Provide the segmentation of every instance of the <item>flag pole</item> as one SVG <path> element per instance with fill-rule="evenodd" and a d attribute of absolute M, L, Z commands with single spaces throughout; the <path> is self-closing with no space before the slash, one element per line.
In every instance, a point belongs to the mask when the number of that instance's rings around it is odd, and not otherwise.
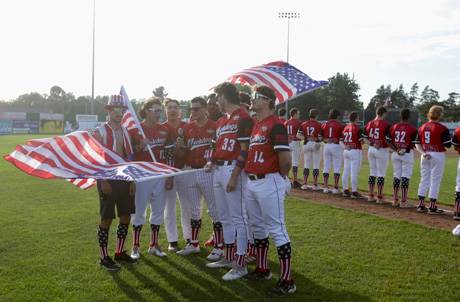
<path fill-rule="evenodd" d="M 146 136 L 141 126 L 135 111 L 125 90 L 124 86 L 121 86 L 120 93 L 123 97 L 127 104 L 128 108 L 132 115 L 137 128 L 138 128 L 140 134 L 143 139 L 146 139 Z M 151 149 L 151 148 L 150 144 L 147 144 L 148 150 L 151 157 L 154 162 L 156 162 L 157 161 Z"/>

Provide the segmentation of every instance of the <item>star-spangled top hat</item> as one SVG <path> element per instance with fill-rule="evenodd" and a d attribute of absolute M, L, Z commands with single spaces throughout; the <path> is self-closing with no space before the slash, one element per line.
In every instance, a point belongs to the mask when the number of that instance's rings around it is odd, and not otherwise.
<path fill-rule="evenodd" d="M 118 107 L 127 108 L 122 95 L 111 95 L 109 99 L 107 106 L 106 104 L 105 107 L 106 109 L 110 109 L 114 107 Z"/>

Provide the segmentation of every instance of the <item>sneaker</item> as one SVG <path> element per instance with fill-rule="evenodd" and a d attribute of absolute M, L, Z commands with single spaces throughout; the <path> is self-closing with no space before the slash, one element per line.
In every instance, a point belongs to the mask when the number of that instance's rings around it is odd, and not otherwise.
<path fill-rule="evenodd" d="M 137 263 L 137 259 L 132 258 L 131 256 L 126 253 L 126 251 L 121 252 L 123 253 L 115 254 L 114 256 L 114 260 L 118 262 L 123 262 L 131 264 Z"/>
<path fill-rule="evenodd" d="M 213 249 L 210 253 L 206 258 L 207 260 L 212 261 L 219 261 L 223 255 L 223 250 L 218 248 L 213 248 Z"/>
<path fill-rule="evenodd" d="M 177 241 L 175 242 L 170 242 L 168 248 L 168 252 L 174 253 L 178 251 L 178 245 Z"/>
<path fill-rule="evenodd" d="M 268 280 L 272 278 L 272 274 L 270 270 L 262 271 L 260 269 L 256 268 L 254 271 L 245 276 L 246 279 L 251 280 L 257 281 L 258 280 Z"/>
<path fill-rule="evenodd" d="M 301 188 L 303 190 L 307 190 L 311 189 L 311 186 L 310 186 L 306 184 L 302 185 Z"/>
<path fill-rule="evenodd" d="M 327 193 L 326 194 L 330 192 L 331 191 L 327 188 L 323 188 L 323 193 Z"/>
<path fill-rule="evenodd" d="M 294 188 L 300 188 L 302 185 L 297 181 L 293 181 L 292 186 Z"/>
<path fill-rule="evenodd" d="M 204 244 L 205 247 L 213 247 L 214 245 L 214 237 L 212 234 L 210 237 Z"/>
<path fill-rule="evenodd" d="M 456 220 L 460 220 L 460 213 L 454 213 L 453 219 Z"/>
<path fill-rule="evenodd" d="M 436 209 L 429 208 L 428 210 L 428 214 L 433 215 L 438 215 L 443 213 L 444 211 L 442 209 L 434 208 Z"/>
<path fill-rule="evenodd" d="M 349 190 L 344 190 L 342 194 L 343 197 L 351 197 L 351 194 Z"/>
<path fill-rule="evenodd" d="M 424 206 L 418 206 L 417 208 L 417 212 L 419 212 L 423 213 L 428 211 L 428 209 Z"/>
<path fill-rule="evenodd" d="M 291 281 L 279 280 L 277 283 L 276 287 L 272 290 L 272 293 L 278 295 L 292 294 L 293 293 L 296 291 L 296 287 L 294 282 L 292 279 Z"/>
<path fill-rule="evenodd" d="M 239 279 L 247 275 L 248 273 L 248 272 L 246 267 L 241 267 L 237 265 L 235 265 L 221 278 L 225 281 L 231 281 Z"/>
<path fill-rule="evenodd" d="M 320 186 L 316 185 L 313 185 L 312 188 L 313 191 L 321 191 L 322 190 Z"/>
<path fill-rule="evenodd" d="M 200 249 L 199 245 L 195 246 L 194 245 L 190 243 L 185 246 L 184 249 L 180 250 L 181 251 L 176 252 L 176 254 L 184 256 L 191 254 L 195 254 L 200 253 Z"/>
<path fill-rule="evenodd" d="M 231 268 L 232 266 L 232 262 L 228 261 L 225 259 L 221 259 L 221 260 L 214 262 L 208 263 L 207 262 L 206 267 L 211 268 Z"/>
<path fill-rule="evenodd" d="M 360 199 L 365 197 L 358 192 L 352 192 L 351 197 L 353 199 Z"/>
<path fill-rule="evenodd" d="M 152 246 L 148 248 L 148 254 L 153 255 L 160 257 L 166 257 L 167 255 L 166 253 L 162 252 L 159 246 Z M 168 249 L 169 251 L 169 248 Z"/>
<path fill-rule="evenodd" d="M 368 201 L 371 202 L 376 202 L 376 200 L 374 196 L 375 195 L 369 195 L 367 198 Z"/>
<path fill-rule="evenodd" d="M 136 260 L 140 258 L 140 254 L 139 247 L 137 246 L 133 246 L 131 253 L 131 258 L 136 259 Z"/>
<path fill-rule="evenodd" d="M 402 208 L 412 208 L 412 206 L 409 202 L 405 201 L 401 202 L 400 201 L 399 207 Z"/>
<path fill-rule="evenodd" d="M 331 191 L 332 194 L 336 194 L 335 195 L 340 193 L 341 192 L 337 189 L 335 188 L 334 187 Z"/>
<path fill-rule="evenodd" d="M 113 261 L 111 257 L 107 256 L 105 258 L 100 260 L 100 266 L 101 266 L 108 271 L 114 272 L 120 270 L 121 268 L 120 264 L 117 263 Z"/>
<path fill-rule="evenodd" d="M 398 207 L 400 203 L 399 202 L 398 200 L 393 200 L 392 203 L 393 208 L 394 207 Z"/>

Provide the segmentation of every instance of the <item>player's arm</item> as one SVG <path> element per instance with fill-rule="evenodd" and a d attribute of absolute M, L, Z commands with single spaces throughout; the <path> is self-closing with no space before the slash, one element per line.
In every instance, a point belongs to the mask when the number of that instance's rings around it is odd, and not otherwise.
<path fill-rule="evenodd" d="M 277 153 L 280 171 L 280 173 L 283 177 L 287 176 L 292 165 L 291 158 L 290 150 L 288 140 L 288 136 L 287 132 L 286 127 L 280 124 L 276 124 L 272 129 L 270 136 L 275 152 Z"/>
<path fill-rule="evenodd" d="M 456 151 L 460 151 L 460 142 L 458 138 L 458 134 L 460 134 L 460 128 L 458 128 L 454 131 L 451 141 L 453 146 Z"/>
<path fill-rule="evenodd" d="M 443 132 L 441 136 L 443 144 L 445 148 L 450 148 L 452 145 L 452 143 L 450 135 L 449 130 L 446 128 Z"/>
<path fill-rule="evenodd" d="M 305 138 L 303 131 L 303 127 L 305 126 L 301 125 L 298 130 L 296 136 L 298 138 L 302 140 L 306 139 Z"/>
<path fill-rule="evenodd" d="M 253 119 L 249 118 L 243 118 L 239 121 L 238 128 L 237 139 L 240 145 L 240 154 L 238 155 L 235 167 L 232 172 L 230 179 L 227 185 L 227 193 L 235 190 L 237 182 L 237 179 L 241 172 L 244 168 L 246 163 L 248 153 L 250 137 L 253 126 Z"/>
<path fill-rule="evenodd" d="M 394 136 L 394 132 L 393 127 L 388 127 L 385 135 L 387 143 L 392 150 L 397 151 L 398 151 L 396 147 L 393 142 Z"/>

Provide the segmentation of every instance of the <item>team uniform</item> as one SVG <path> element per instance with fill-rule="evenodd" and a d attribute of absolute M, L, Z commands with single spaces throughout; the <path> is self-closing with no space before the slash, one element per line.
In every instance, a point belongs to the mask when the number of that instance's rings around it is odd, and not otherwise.
<path fill-rule="evenodd" d="M 107 180 L 112 189 L 112 193 L 108 196 L 102 192 L 102 187 L 101 180 L 97 180 L 97 186 L 100 203 L 100 216 L 102 220 L 115 218 L 115 208 L 117 208 L 117 213 L 119 217 L 128 216 L 135 212 L 135 207 L 134 196 L 129 195 L 130 182 L 119 180 Z M 109 123 L 105 123 L 95 130 L 94 136 L 102 145 L 118 154 L 127 160 L 133 160 L 133 151 L 131 142 L 128 131 L 123 126 L 118 130 L 112 129 Z M 119 256 L 124 253 L 124 245 L 128 231 L 129 225 L 125 224 L 119 223 L 117 229 L 117 238 L 116 243 L 115 260 Z M 108 240 L 109 230 L 99 226 L 98 234 L 101 262 L 109 257 L 107 248 L 108 244 Z"/>
<path fill-rule="evenodd" d="M 343 153 L 344 161 L 344 168 L 342 178 L 342 184 L 344 196 L 350 196 L 349 185 L 349 178 L 351 175 L 351 197 L 360 197 L 358 193 L 358 177 L 362 162 L 362 142 L 364 138 L 364 134 L 357 124 L 349 123 L 343 130 L 343 142 L 345 149 Z"/>
<path fill-rule="evenodd" d="M 428 211 L 431 214 L 437 214 L 442 211 L 437 209 L 437 200 L 444 170 L 446 147 L 450 147 L 451 143 L 450 135 L 448 129 L 440 123 L 435 121 L 428 121 L 419 128 L 418 132 L 419 142 L 424 152 L 430 156 L 430 159 L 421 156 L 421 179 L 419 184 L 418 193 L 419 201 L 418 210 L 422 212 L 427 211 L 424 203 L 425 197 L 428 190 L 429 190 L 428 196 L 430 199 L 430 207 Z"/>
<path fill-rule="evenodd" d="M 149 218 L 151 233 L 149 248 L 148 252 L 160 256 L 166 256 L 157 247 L 159 239 L 159 230 L 164 221 L 165 200 L 165 178 L 149 180 L 137 183 L 135 200 L 136 206 L 136 212 L 132 216 L 131 221 L 133 225 L 133 250 L 131 256 L 134 258 L 139 258 L 140 237 L 142 228 L 146 218 L 146 211 L 148 206 L 150 206 L 150 218 Z M 145 122 L 140 124 L 149 143 L 141 150 L 135 152 L 135 157 L 136 161 L 145 161 L 149 162 L 153 160 L 149 152 L 149 146 L 154 156 L 156 161 L 167 164 L 171 164 L 166 160 L 165 152 L 170 152 L 174 146 L 174 143 L 167 128 L 163 125 L 157 124 L 153 127 L 149 127 Z M 136 129 L 132 129 L 130 132 L 134 145 L 139 144 L 143 138 Z"/>
<path fill-rule="evenodd" d="M 291 151 L 292 166 L 292 170 L 294 175 L 294 180 L 298 179 L 297 178 L 298 168 L 300 156 L 301 149 L 300 146 L 300 140 L 296 135 L 301 125 L 301 121 L 299 119 L 293 118 L 288 119 L 290 120 L 285 121 L 284 125 L 285 125 L 287 130 L 289 142 L 289 146 Z"/>
<path fill-rule="evenodd" d="M 334 189 L 331 191 L 336 194 L 338 193 L 338 186 L 340 178 L 340 172 L 342 167 L 343 153 L 343 149 L 340 144 L 343 134 L 344 125 L 337 120 L 333 119 L 328 121 L 322 125 L 322 134 L 323 140 L 325 144 L 323 152 L 323 168 L 324 188 L 324 192 L 326 193 L 330 192 L 328 183 L 329 177 L 329 173 L 332 165 L 334 176 Z"/>
<path fill-rule="evenodd" d="M 254 242 L 257 249 L 256 255 L 257 261 L 255 274 L 267 277 L 271 275 L 268 266 L 268 258 L 269 236 L 271 236 L 277 248 L 281 270 L 280 283 L 295 291 L 295 286 L 291 274 L 291 249 L 290 240 L 285 226 L 284 207 L 284 200 L 286 192 L 285 179 L 281 176 L 277 152 L 289 151 L 287 130 L 278 120 L 276 116 L 270 115 L 269 117 L 257 122 L 251 133 L 250 144 L 245 170 L 249 178 L 245 192 L 245 199 L 250 223 L 254 236 Z"/>
<path fill-rule="evenodd" d="M 413 171 L 414 153 L 413 151 L 415 142 L 417 144 L 417 129 L 408 122 L 402 122 L 396 124 L 391 127 L 388 140 L 395 150 L 392 154 L 391 157 L 393 168 L 393 203 L 397 204 L 399 200 L 399 188 L 401 188 L 401 206 L 403 207 L 407 205 L 409 182 Z"/>
<path fill-rule="evenodd" d="M 460 157 L 458 163 L 457 168 L 456 185 L 455 189 L 456 193 L 455 199 L 454 216 L 455 221 L 456 220 L 460 220 Z M 459 127 L 457 128 L 456 128 L 452 137 L 452 144 L 457 147 L 460 146 L 460 127 Z M 460 154 L 460 151 L 457 152 Z"/>
<path fill-rule="evenodd" d="M 182 201 L 182 197 L 187 195 L 187 193 L 184 188 L 186 184 L 185 175 L 179 175 L 174 177 L 174 185 L 172 189 L 166 191 L 166 203 L 164 215 L 165 225 L 165 229 L 168 242 L 178 242 L 178 235 L 176 217 L 176 202 L 178 198 L 181 209 L 181 226 L 184 240 L 189 240 L 191 236 L 190 220 L 191 220 L 189 207 L 186 202 Z M 171 138 L 175 142 L 179 135 L 183 136 L 183 131 L 187 124 L 181 121 L 178 127 L 175 127 L 168 122 L 161 124 L 166 127 Z M 173 166 L 179 168 L 183 168 L 185 163 L 183 159 L 174 159 Z"/>
<path fill-rule="evenodd" d="M 312 168 L 313 176 L 313 189 L 318 189 L 318 184 L 319 168 L 321 157 L 321 147 L 320 143 L 321 127 L 321 123 L 315 120 L 309 120 L 302 123 L 300 129 L 299 127 L 298 133 L 304 137 L 303 154 L 304 152 L 304 184 L 301 189 L 308 189 L 308 178 L 310 173 L 310 169 Z"/>
<path fill-rule="evenodd" d="M 218 215 L 222 224 L 225 245 L 224 254 L 224 259 L 220 261 L 212 263 L 208 263 L 207 266 L 213 268 L 230 267 L 235 258 L 235 242 L 236 244 L 236 264 L 240 267 L 245 267 L 245 256 L 248 243 L 248 236 L 247 215 L 243 195 L 243 187 L 246 186 L 247 178 L 243 170 L 239 176 L 235 190 L 228 192 L 226 191 L 227 185 L 241 150 L 240 142 L 249 143 L 250 134 L 253 124 L 253 120 L 244 109 L 238 108 L 234 112 L 219 119 L 217 123 L 217 127 L 215 145 L 215 149 L 212 155 L 212 160 L 216 167 L 213 178 L 214 186 L 214 194 L 217 207 Z M 228 272 L 223 278 L 231 277 Z"/>
<path fill-rule="evenodd" d="M 286 121 L 287 120 L 283 117 L 278 117 L 278 120 L 284 125 Z"/>
<path fill-rule="evenodd" d="M 219 218 L 216 205 L 213 188 L 213 173 L 200 171 L 184 175 L 185 181 L 186 201 L 189 206 L 191 219 L 191 236 L 190 247 L 178 252 L 180 254 L 185 255 L 194 252 L 199 252 L 199 233 L 201 229 L 201 200 L 203 196 L 207 204 L 208 213 L 213 223 L 214 233 L 215 238 L 214 243 L 215 248 L 208 259 L 213 260 L 218 260 L 222 254 L 223 242 L 222 225 Z M 216 122 L 209 120 L 200 128 L 197 123 L 193 122 L 187 125 L 184 130 L 184 137 L 186 148 L 185 170 L 192 169 L 202 169 L 211 158 L 212 152 L 212 141 L 215 136 L 216 130 Z"/>
<path fill-rule="evenodd" d="M 368 183 L 369 185 L 369 199 L 375 202 L 374 195 L 374 188 L 377 179 L 377 202 L 383 202 L 383 197 L 384 179 L 387 169 L 389 157 L 389 153 L 387 141 L 389 134 L 390 126 L 387 121 L 379 119 L 373 119 L 365 127 L 365 135 L 369 142 L 368 157 L 370 171 Z"/>

